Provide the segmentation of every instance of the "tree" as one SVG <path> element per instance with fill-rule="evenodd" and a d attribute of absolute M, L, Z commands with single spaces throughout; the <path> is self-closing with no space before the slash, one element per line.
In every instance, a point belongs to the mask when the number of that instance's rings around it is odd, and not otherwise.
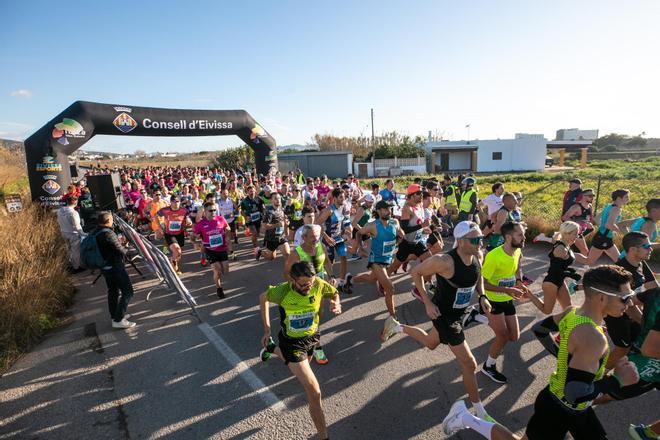
<path fill-rule="evenodd" d="M 135 150 L 134 155 L 137 157 L 143 157 L 147 155 L 146 151 L 145 150 L 137 149 L 139 150 Z"/>
<path fill-rule="evenodd" d="M 230 148 L 220 152 L 213 162 L 213 166 L 223 168 L 230 168 L 235 169 L 240 168 L 244 169 L 251 168 L 255 166 L 254 154 L 252 148 L 247 145 L 243 145 L 242 147 Z"/>

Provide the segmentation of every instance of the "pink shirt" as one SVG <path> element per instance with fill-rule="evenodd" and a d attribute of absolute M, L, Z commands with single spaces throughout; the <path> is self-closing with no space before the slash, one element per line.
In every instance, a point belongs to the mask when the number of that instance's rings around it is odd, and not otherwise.
<path fill-rule="evenodd" d="M 229 226 L 224 217 L 220 216 L 216 216 L 212 221 L 204 218 L 195 224 L 193 229 L 194 235 L 202 235 L 202 242 L 205 248 L 214 251 L 227 251 L 228 249 L 226 241 L 226 230 Z"/>

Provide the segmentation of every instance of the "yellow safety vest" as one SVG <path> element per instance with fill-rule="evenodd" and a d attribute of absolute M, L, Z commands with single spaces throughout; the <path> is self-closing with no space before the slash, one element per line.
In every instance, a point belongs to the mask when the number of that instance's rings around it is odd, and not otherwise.
<path fill-rule="evenodd" d="M 460 199 L 459 211 L 462 212 L 468 212 L 468 213 L 472 211 L 473 205 L 470 200 L 472 195 L 472 194 L 476 194 L 476 191 L 472 189 L 461 194 Z"/>

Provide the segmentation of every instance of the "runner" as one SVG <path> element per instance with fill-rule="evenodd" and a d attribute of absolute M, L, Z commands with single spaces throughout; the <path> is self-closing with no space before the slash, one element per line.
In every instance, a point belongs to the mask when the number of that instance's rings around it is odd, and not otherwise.
<path fill-rule="evenodd" d="M 486 254 L 482 270 L 486 295 L 491 305 L 491 311 L 484 310 L 495 335 L 495 339 L 489 349 L 489 355 L 483 366 L 481 371 L 496 383 L 503 384 L 507 382 L 507 378 L 497 370 L 496 362 L 508 342 L 518 341 L 520 333 L 518 320 L 513 298 L 520 299 L 528 289 L 522 283 L 522 276 L 520 263 L 525 237 L 525 229 L 522 223 L 508 222 L 501 227 L 501 232 L 505 243 Z"/>
<path fill-rule="evenodd" d="M 309 262 L 297 262 L 291 266 L 289 274 L 291 280 L 276 286 L 272 286 L 260 296 L 260 305 L 262 321 L 264 328 L 261 357 L 262 361 L 266 361 L 274 354 L 282 360 L 302 385 L 306 393 L 311 417 L 317 430 L 320 439 L 328 439 L 326 421 L 322 406 L 320 386 L 310 366 L 310 359 L 319 341 L 318 329 L 319 315 L 322 299 L 330 299 L 332 313 L 341 314 L 341 306 L 337 289 L 328 283 L 315 276 L 315 268 Z M 269 309 L 269 303 L 277 304 L 280 310 L 281 324 L 277 345 L 272 341 Z"/>
<path fill-rule="evenodd" d="M 170 206 L 160 209 L 156 215 L 163 218 L 163 225 L 159 224 L 164 237 L 165 242 L 171 252 L 171 256 L 170 260 L 174 270 L 178 275 L 182 274 L 179 265 L 183 247 L 185 243 L 185 227 L 192 225 L 187 213 L 186 209 L 180 206 L 180 200 L 178 196 L 172 195 L 170 199 Z"/>
<path fill-rule="evenodd" d="M 431 232 L 429 227 L 430 221 L 424 219 L 424 211 L 422 205 L 422 190 L 420 184 L 411 184 L 407 189 L 406 203 L 402 209 L 400 223 L 404 234 L 403 238 L 398 247 L 395 258 L 388 268 L 388 275 L 395 274 L 403 264 L 418 258 L 422 261 L 431 256 L 431 254 L 422 240 L 424 233 L 428 234 Z"/>
<path fill-rule="evenodd" d="M 316 218 L 314 210 L 311 206 L 304 206 L 302 210 L 303 218 L 303 225 L 315 224 L 315 218 Z M 299 246 L 303 241 L 302 234 L 303 230 L 301 225 L 295 232 L 294 237 L 294 245 L 295 247 Z M 327 273 L 332 273 L 331 270 Z"/>
<path fill-rule="evenodd" d="M 360 259 L 362 255 L 366 256 L 369 252 L 368 248 L 370 236 L 362 233 L 361 230 L 371 220 L 373 213 L 374 197 L 372 193 L 367 193 L 362 199 L 363 203 L 357 207 L 352 218 L 352 224 L 353 228 L 352 237 L 352 242 L 349 251 L 352 255 L 351 259 L 348 261 L 355 261 Z"/>
<path fill-rule="evenodd" d="M 658 249 L 660 245 L 657 242 L 658 237 L 657 224 L 660 219 L 660 198 L 655 198 L 648 201 L 645 207 L 647 212 L 646 216 L 639 217 L 631 222 L 630 229 L 631 232 L 645 232 L 650 238 L 650 240 L 654 249 Z"/>
<path fill-rule="evenodd" d="M 387 179 L 385 184 L 386 188 L 382 189 L 380 192 L 381 199 L 389 203 L 390 207 L 398 206 L 397 194 L 394 188 L 394 183 L 392 179 Z"/>
<path fill-rule="evenodd" d="M 423 234 L 422 240 L 429 250 L 432 255 L 438 254 L 442 252 L 444 247 L 444 243 L 441 237 L 442 226 L 439 218 L 437 215 L 438 210 L 433 208 L 433 201 L 434 197 L 432 197 L 430 192 L 423 191 L 423 197 L 422 206 L 424 210 L 424 221 L 429 221 L 429 234 Z"/>
<path fill-rule="evenodd" d="M 453 217 L 458 214 L 458 210 L 457 206 L 458 200 L 458 194 L 457 187 L 452 182 L 451 176 L 445 174 L 442 184 L 442 189 L 445 199 L 445 204 L 446 214 L 443 218 L 442 221 L 450 227 L 445 232 L 445 237 L 449 237 L 452 233 L 453 225 Z"/>
<path fill-rule="evenodd" d="M 585 297 L 583 305 L 579 308 L 571 307 L 563 312 L 538 322 L 534 326 L 534 333 L 552 353 L 557 355 L 557 366 L 549 381 L 549 385 L 538 394 L 534 406 L 534 413 L 528 423 L 523 439 L 538 440 L 563 440 L 569 431 L 576 440 L 595 440 L 608 438 L 591 405 L 594 398 L 601 394 L 635 383 L 639 378 L 635 365 L 625 359 L 619 362 L 611 375 L 605 374 L 605 366 L 609 352 L 607 339 L 601 326 L 603 318 L 608 315 L 621 315 L 630 301 L 630 274 L 617 266 L 600 266 L 587 272 L 583 278 Z M 472 429 L 487 439 L 521 439 L 503 426 L 474 416 L 468 410 L 462 399 L 453 404 L 442 425 L 445 434 L 450 435 L 466 428 Z M 557 350 L 550 337 L 552 331 L 560 331 L 561 344 Z"/>
<path fill-rule="evenodd" d="M 191 221 L 193 229 L 195 224 L 199 220 L 203 217 L 203 205 L 206 201 L 200 197 L 199 191 L 195 186 L 191 192 L 191 196 L 192 196 L 188 210 L 189 217 Z M 207 261 L 205 257 L 204 248 L 197 241 L 193 241 L 193 245 L 194 249 L 200 252 L 200 265 L 204 267 L 207 265 Z"/>
<path fill-rule="evenodd" d="M 516 204 L 515 196 L 511 193 L 505 193 L 502 197 L 502 205 L 493 217 L 492 223 L 492 227 L 488 244 L 487 250 L 491 251 L 497 247 L 502 245 L 504 241 L 501 231 L 503 225 L 508 222 L 513 222 L 514 220 L 512 213 L 515 208 Z"/>
<path fill-rule="evenodd" d="M 433 351 L 439 344 L 447 344 L 458 362 L 462 371 L 463 383 L 478 417 L 487 420 L 493 421 L 484 408 L 479 395 L 476 375 L 477 363 L 466 341 L 461 324 L 462 318 L 476 290 L 479 295 L 479 301 L 485 310 L 490 309 L 490 304 L 483 294 L 483 279 L 481 278 L 480 249 L 483 239 L 480 228 L 476 223 L 464 221 L 454 227 L 455 247 L 446 254 L 432 256 L 412 270 L 411 275 L 424 303 L 427 315 L 432 320 L 433 326 L 429 334 L 420 328 L 401 324 L 391 317 L 385 322 L 383 334 L 385 340 L 397 333 L 404 333 Z M 436 275 L 437 285 L 436 292 L 431 299 L 427 292 L 423 278 Z"/>
<path fill-rule="evenodd" d="M 300 196 L 300 189 L 295 185 L 292 190 L 292 195 L 289 201 L 288 209 L 289 221 L 289 240 L 291 241 L 294 239 L 296 231 L 304 224 L 303 217 L 303 202 Z"/>
<path fill-rule="evenodd" d="M 570 297 L 576 291 L 577 283 L 582 277 L 570 266 L 576 261 L 581 264 L 586 264 L 586 256 L 582 254 L 575 254 L 571 249 L 578 235 L 579 225 L 574 222 L 568 221 L 561 224 L 558 231 L 553 238 L 555 242 L 549 254 L 550 264 L 547 274 L 542 283 L 543 301 L 530 291 L 525 296 L 532 301 L 537 308 L 545 314 L 551 314 L 557 301 L 563 311 L 572 305 Z M 566 277 L 573 280 L 565 283 Z"/>
<path fill-rule="evenodd" d="M 230 227 L 230 231 L 227 235 L 227 250 L 230 256 L 233 260 L 237 259 L 233 248 L 232 241 L 237 233 L 235 213 L 236 209 L 233 201 L 229 196 L 229 192 L 226 188 L 221 190 L 220 197 L 216 198 L 216 202 L 219 215 L 223 216 Z"/>
<path fill-rule="evenodd" d="M 347 249 L 346 236 L 350 237 L 351 232 L 350 215 L 350 211 L 345 204 L 345 198 L 344 193 L 340 188 L 336 188 L 331 191 L 332 199 L 330 205 L 321 212 L 315 222 L 323 227 L 323 242 L 327 249 L 330 260 L 334 262 L 335 256 L 339 256 L 340 268 L 340 277 L 338 288 L 342 293 L 352 294 L 352 275 L 347 272 Z"/>
<path fill-rule="evenodd" d="M 600 217 L 599 227 L 592 240 L 591 247 L 589 250 L 587 265 L 592 266 L 600 257 L 604 252 L 613 262 L 617 262 L 619 257 L 619 251 L 613 241 L 614 233 L 621 231 L 617 224 L 621 220 L 622 214 L 622 209 L 630 200 L 630 192 L 626 189 L 620 189 L 612 192 L 612 203 L 605 206 Z"/>
<path fill-rule="evenodd" d="M 275 192 L 271 192 L 270 204 L 265 211 L 263 219 L 264 236 L 264 240 L 263 244 L 265 248 L 257 252 L 256 259 L 258 260 L 262 255 L 268 260 L 274 260 L 279 249 L 282 252 L 285 262 L 290 253 L 290 248 L 285 236 L 284 232 L 286 225 L 286 217 L 282 208 L 281 201 L 281 196 Z"/>
<path fill-rule="evenodd" d="M 504 184 L 500 182 L 497 182 L 491 186 L 492 193 L 480 202 L 487 207 L 487 219 L 483 230 L 484 238 L 488 237 L 492 230 L 498 212 L 503 205 Z"/>
<path fill-rule="evenodd" d="M 302 243 L 295 247 L 295 251 L 290 254 L 286 261 L 284 270 L 285 276 L 288 281 L 293 281 L 289 274 L 292 266 L 296 263 L 301 261 L 311 263 L 316 271 L 316 276 L 328 282 L 333 285 L 337 282 L 327 274 L 332 268 L 330 261 L 327 257 L 325 248 L 321 243 L 321 226 L 309 223 L 300 228 L 301 232 Z M 329 362 L 320 341 L 320 331 L 319 333 L 319 343 L 315 348 L 313 354 L 315 360 L 317 364 L 324 365 Z M 318 313 L 322 315 L 322 308 Z"/>
<path fill-rule="evenodd" d="M 261 228 L 262 214 L 264 211 L 264 205 L 262 200 L 256 196 L 256 192 L 254 186 L 251 185 L 247 187 L 247 196 L 241 201 L 240 206 L 241 211 L 246 223 L 246 227 L 249 230 L 253 247 L 253 253 L 255 257 L 261 252 L 257 242 Z"/>
<path fill-rule="evenodd" d="M 578 202 L 571 206 L 562 217 L 562 221 L 566 221 L 570 220 L 577 223 L 579 226 L 579 230 L 575 245 L 582 254 L 588 255 L 588 248 L 584 237 L 590 234 L 594 229 L 592 222 L 593 213 L 592 208 L 592 203 L 594 199 L 594 191 L 591 189 L 585 189 L 582 192 Z"/>
<path fill-rule="evenodd" d="M 229 235 L 231 228 L 223 216 L 218 215 L 218 206 L 213 200 L 205 203 L 203 207 L 204 213 L 204 217 L 194 225 L 193 231 L 194 237 L 201 240 L 207 261 L 211 264 L 213 271 L 214 284 L 218 298 L 225 298 L 221 278 L 222 273 L 228 273 L 229 269 L 228 258 L 228 249 Z"/>
<path fill-rule="evenodd" d="M 396 250 L 397 236 L 401 237 L 404 233 L 401 229 L 397 220 L 392 217 L 391 205 L 386 200 L 381 200 L 376 205 L 374 213 L 375 221 L 369 222 L 361 229 L 360 234 L 371 236 L 371 247 L 367 266 L 368 272 L 364 272 L 354 277 L 354 282 L 376 282 L 379 290 L 385 297 L 385 302 L 391 318 L 396 317 L 394 298 L 395 288 L 388 275 L 387 267 L 391 264 Z"/>

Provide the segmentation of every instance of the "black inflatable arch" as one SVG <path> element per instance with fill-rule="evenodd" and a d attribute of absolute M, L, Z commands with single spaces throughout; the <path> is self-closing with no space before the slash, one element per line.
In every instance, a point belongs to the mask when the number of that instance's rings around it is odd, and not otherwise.
<path fill-rule="evenodd" d="M 193 110 L 150 108 L 76 101 L 24 141 L 25 147 L 30 187 L 33 199 L 46 206 L 59 206 L 61 198 L 71 179 L 68 156 L 98 134 L 125 136 L 193 136 L 236 135 L 254 150 L 257 171 L 264 174 L 270 171 L 272 167 L 277 167 L 276 141 L 244 110 Z"/>

